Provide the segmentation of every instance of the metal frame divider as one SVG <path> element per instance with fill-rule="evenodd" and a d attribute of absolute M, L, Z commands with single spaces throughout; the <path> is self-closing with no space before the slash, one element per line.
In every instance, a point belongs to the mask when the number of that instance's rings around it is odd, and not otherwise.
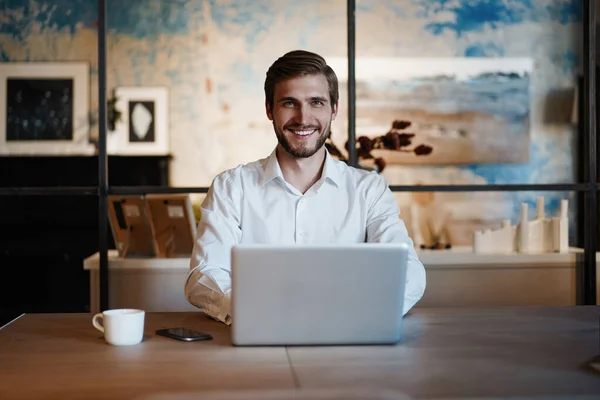
<path fill-rule="evenodd" d="M 598 230 L 598 201 L 596 120 L 597 116 L 596 97 L 596 65 L 597 61 L 596 48 L 596 0 L 584 0 L 584 30 L 583 34 L 584 46 L 584 103 L 583 107 L 584 121 L 584 135 L 588 149 L 587 160 L 588 189 L 586 193 L 584 211 L 585 215 L 584 236 L 584 264 L 577 263 L 576 278 L 576 295 L 578 304 L 591 305 L 597 303 L 596 290 L 596 258 Z"/>

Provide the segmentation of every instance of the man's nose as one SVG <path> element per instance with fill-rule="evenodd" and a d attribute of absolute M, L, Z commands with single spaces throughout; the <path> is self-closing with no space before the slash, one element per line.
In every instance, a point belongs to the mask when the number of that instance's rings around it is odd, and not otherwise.
<path fill-rule="evenodd" d="M 298 107 L 297 108 L 295 122 L 302 125 L 308 125 L 310 121 L 311 115 L 310 108 L 306 105 L 302 105 Z"/>

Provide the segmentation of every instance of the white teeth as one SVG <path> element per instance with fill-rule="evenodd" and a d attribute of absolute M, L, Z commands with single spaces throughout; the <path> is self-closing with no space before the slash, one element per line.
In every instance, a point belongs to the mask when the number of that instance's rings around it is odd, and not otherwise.
<path fill-rule="evenodd" d="M 308 131 L 305 130 L 301 131 L 293 131 L 296 135 L 305 136 L 312 134 L 316 130 L 310 130 Z"/>

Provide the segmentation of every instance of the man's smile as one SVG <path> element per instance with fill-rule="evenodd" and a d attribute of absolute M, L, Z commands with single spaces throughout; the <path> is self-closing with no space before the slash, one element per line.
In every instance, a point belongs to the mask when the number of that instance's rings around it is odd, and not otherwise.
<path fill-rule="evenodd" d="M 319 130 L 315 129 L 293 129 L 287 128 L 286 130 L 290 132 L 295 136 L 300 138 L 305 139 L 311 136 Z"/>

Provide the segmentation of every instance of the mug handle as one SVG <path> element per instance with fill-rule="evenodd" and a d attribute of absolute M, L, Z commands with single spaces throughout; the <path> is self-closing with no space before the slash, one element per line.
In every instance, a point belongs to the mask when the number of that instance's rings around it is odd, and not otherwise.
<path fill-rule="evenodd" d="M 102 319 L 103 322 L 103 315 L 102 313 L 98 313 L 93 317 L 92 322 L 94 327 L 100 331 L 104 333 L 104 328 L 98 321 L 98 319 Z"/>

